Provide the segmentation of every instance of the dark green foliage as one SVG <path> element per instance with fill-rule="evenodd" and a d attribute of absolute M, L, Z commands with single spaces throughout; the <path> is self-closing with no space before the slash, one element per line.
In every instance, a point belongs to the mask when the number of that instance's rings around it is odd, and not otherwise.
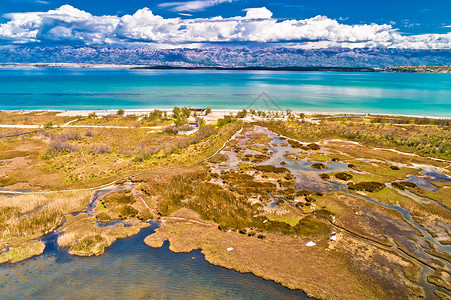
<path fill-rule="evenodd" d="M 296 192 L 296 196 L 310 196 L 312 195 L 323 196 L 323 193 L 322 193 L 318 191 L 311 191 L 304 189 Z"/>
<path fill-rule="evenodd" d="M 325 164 L 321 163 L 313 163 L 311 167 L 316 169 L 320 169 L 320 170 L 328 168 Z"/>
<path fill-rule="evenodd" d="M 415 188 L 418 186 L 414 183 L 412 182 L 402 181 L 400 182 L 393 182 L 392 185 L 394 187 L 401 190 L 405 190 L 407 188 L 405 187 Z"/>
<path fill-rule="evenodd" d="M 301 143 L 291 139 L 288 139 L 287 141 L 291 146 L 293 148 L 301 148 L 304 146 Z"/>
<path fill-rule="evenodd" d="M 131 204 L 135 202 L 132 196 L 130 191 L 119 191 L 111 193 L 110 193 L 106 195 L 106 196 L 102 198 L 102 201 L 106 207 L 112 206 L 115 205 L 127 204 Z"/>
<path fill-rule="evenodd" d="M 138 211 L 130 206 L 128 205 L 123 205 L 118 211 L 118 212 L 122 217 L 131 218 L 135 217 L 138 213 Z"/>
<path fill-rule="evenodd" d="M 247 154 L 241 157 L 242 162 L 243 161 L 256 163 L 260 163 L 265 161 L 269 159 L 271 157 L 263 154 L 257 154 L 253 155 L 249 154 Z"/>
<path fill-rule="evenodd" d="M 217 122 L 218 126 L 220 126 L 220 127 L 228 124 L 232 122 L 235 119 L 231 116 L 227 115 L 222 118 L 218 119 Z"/>
<path fill-rule="evenodd" d="M 308 237 L 315 237 L 327 235 L 330 233 L 330 226 L 326 223 L 323 221 L 317 219 L 312 215 L 310 215 L 300 220 L 294 227 L 294 234 L 299 236 Z"/>
<path fill-rule="evenodd" d="M 230 181 L 251 181 L 255 178 L 253 176 L 246 174 L 235 172 L 223 172 L 221 175 L 221 177 L 225 182 Z"/>
<path fill-rule="evenodd" d="M 341 180 L 347 181 L 353 178 L 353 176 L 351 174 L 343 172 L 341 172 L 336 174 L 335 173 L 335 177 Z"/>
<path fill-rule="evenodd" d="M 191 114 L 191 111 L 188 109 L 190 108 L 184 107 L 181 109 L 181 113 L 187 118 L 189 118 Z"/>
<path fill-rule="evenodd" d="M 273 173 L 290 173 L 290 172 L 287 168 L 283 167 L 276 167 L 272 165 L 262 165 L 258 166 L 254 166 L 254 170 L 255 169 L 262 172 Z"/>
<path fill-rule="evenodd" d="M 348 183 L 348 187 L 350 190 L 361 191 L 376 192 L 382 190 L 385 186 L 384 184 L 376 182 L 363 182 L 355 184 L 353 183 Z"/>
<path fill-rule="evenodd" d="M 239 118 L 246 118 L 247 114 L 247 112 L 244 108 L 243 110 L 237 113 L 236 117 Z"/>
<path fill-rule="evenodd" d="M 178 107 L 174 107 L 172 113 L 173 118 L 176 119 L 183 114 L 182 113 L 182 112 L 180 108 Z"/>
<path fill-rule="evenodd" d="M 315 151 L 320 150 L 320 146 L 316 144 L 312 143 L 305 146 L 300 147 L 304 150 L 308 151 L 309 150 L 313 150 Z"/>
<path fill-rule="evenodd" d="M 332 221 L 332 216 L 334 215 L 330 212 L 324 209 L 322 209 L 314 212 L 314 213 L 318 218 L 323 219 L 330 221 Z"/>
<path fill-rule="evenodd" d="M 174 126 L 181 127 L 185 125 L 188 124 L 188 118 L 183 114 L 179 116 L 178 116 L 175 121 L 174 123 L 176 125 Z"/>
<path fill-rule="evenodd" d="M 208 160 L 211 163 L 215 164 L 224 162 L 228 160 L 227 156 L 223 154 L 219 153 L 217 154 L 213 157 Z"/>
<path fill-rule="evenodd" d="M 330 178 L 330 174 L 326 173 L 321 174 L 319 176 L 324 180 L 329 180 Z"/>
<path fill-rule="evenodd" d="M 109 215 L 107 213 L 103 212 L 96 215 L 97 220 L 104 222 L 110 221 L 111 219 Z"/>
<path fill-rule="evenodd" d="M 308 190 L 303 189 L 303 190 L 298 191 L 296 194 L 296 196 L 307 196 L 312 194 L 312 192 Z"/>
<path fill-rule="evenodd" d="M 276 202 L 276 204 L 280 206 L 281 205 L 285 203 L 284 200 L 280 199 L 279 198 Z"/>
<path fill-rule="evenodd" d="M 316 200 L 314 197 L 310 196 L 306 196 L 305 199 L 307 202 L 315 202 Z"/>

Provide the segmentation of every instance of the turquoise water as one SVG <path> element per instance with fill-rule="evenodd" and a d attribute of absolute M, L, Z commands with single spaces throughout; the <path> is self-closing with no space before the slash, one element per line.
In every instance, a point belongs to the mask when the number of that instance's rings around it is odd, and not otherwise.
<path fill-rule="evenodd" d="M 304 293 L 288 289 L 271 281 L 267 281 L 250 274 L 244 274 L 209 264 L 199 251 L 175 254 L 170 251 L 167 242 L 161 249 L 153 249 L 144 244 L 143 240 L 158 226 L 154 222 L 151 227 L 142 230 L 138 235 L 118 241 L 106 249 L 104 255 L 97 257 L 78 257 L 69 255 L 67 250 L 58 248 L 56 244 L 56 237 L 52 234 L 45 239 L 46 247 L 44 254 L 13 265 L 9 264 L 0 265 L 0 299 L 309 299 Z"/>
<path fill-rule="evenodd" d="M 268 71 L 199 71 L 165 70 L 110 70 L 82 69 L 0 69 L 0 110 L 43 109 L 72 110 L 95 109 L 116 109 L 171 108 L 175 106 L 209 107 L 217 109 L 240 109 L 248 107 L 264 91 L 275 102 L 267 101 L 268 106 L 262 101 L 257 101 L 252 108 L 259 109 L 284 109 L 289 108 L 297 111 L 316 112 L 377 113 L 451 117 L 451 74 L 399 73 L 272 72 Z"/>

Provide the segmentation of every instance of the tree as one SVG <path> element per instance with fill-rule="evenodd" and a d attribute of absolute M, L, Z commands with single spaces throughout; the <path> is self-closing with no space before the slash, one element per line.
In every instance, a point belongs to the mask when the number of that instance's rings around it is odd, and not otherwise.
<path fill-rule="evenodd" d="M 247 114 L 247 112 L 244 108 L 243 110 L 237 113 L 236 117 L 239 118 L 246 118 Z"/>
<path fill-rule="evenodd" d="M 180 116 L 176 119 L 175 124 L 178 127 L 186 125 L 188 122 L 188 120 L 186 116 L 182 114 L 183 115 L 178 115 Z"/>
<path fill-rule="evenodd" d="M 119 109 L 116 114 L 119 116 L 124 116 L 125 112 L 123 109 Z"/>
<path fill-rule="evenodd" d="M 208 106 L 205 110 L 205 115 L 207 115 L 211 113 L 211 108 L 208 108 Z"/>
<path fill-rule="evenodd" d="M 191 113 L 190 109 L 186 107 L 183 107 L 181 110 L 182 114 L 188 118 L 190 117 Z"/>
<path fill-rule="evenodd" d="M 217 125 L 219 126 L 223 126 L 227 124 L 232 122 L 233 120 L 232 116 L 228 115 L 225 115 L 224 117 L 217 120 Z"/>
<path fill-rule="evenodd" d="M 176 119 L 181 115 L 181 109 L 178 107 L 174 107 L 172 114 L 173 112 L 173 118 Z"/>
<path fill-rule="evenodd" d="M 161 119 L 163 114 L 160 110 L 155 109 L 155 110 L 149 113 L 145 118 L 148 120 L 152 121 L 157 119 Z"/>

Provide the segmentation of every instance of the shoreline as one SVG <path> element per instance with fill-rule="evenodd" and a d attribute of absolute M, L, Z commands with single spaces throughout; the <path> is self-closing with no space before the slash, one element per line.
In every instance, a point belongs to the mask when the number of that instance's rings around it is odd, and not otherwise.
<path fill-rule="evenodd" d="M 385 113 L 370 113 L 348 112 L 331 112 L 321 111 L 317 112 L 313 111 L 307 111 L 293 110 L 290 112 L 299 114 L 302 113 L 312 116 L 312 115 L 329 116 L 332 118 L 339 117 L 392 117 L 415 118 L 420 118 L 439 119 L 446 120 L 451 119 L 451 117 L 440 116 L 420 115 L 399 114 Z M 56 115 L 62 117 L 66 116 L 73 117 L 78 116 L 87 117 L 89 114 L 94 113 L 99 116 L 115 115 L 118 110 L 123 108 L 107 109 L 94 109 L 90 110 L 82 109 L 79 110 L 75 109 L 68 110 L 56 109 L 33 109 L 11 110 L 2 110 L 0 107 L 0 112 L 10 112 L 8 113 L 21 112 L 27 113 L 34 112 L 56 112 L 60 114 Z M 166 112 L 172 112 L 173 108 L 134 108 L 130 109 L 123 109 L 126 115 L 138 115 L 138 116 L 147 114 L 155 110 Z M 223 115 L 235 114 L 245 109 L 249 111 L 249 108 L 236 109 L 232 108 L 226 109 L 211 109 L 211 115 L 218 115 L 225 116 Z M 259 111 L 263 111 L 269 113 L 285 113 L 285 111 L 269 110 L 256 110 Z"/>
<path fill-rule="evenodd" d="M 451 73 L 451 66 L 423 66 L 387 66 L 383 67 L 379 66 L 366 67 L 354 66 L 283 66 L 275 67 L 253 66 L 237 66 L 233 67 L 221 66 L 180 66 L 160 65 L 120 64 L 79 63 L 0 63 L 0 69 L 30 69 L 47 68 L 66 69 L 70 68 L 77 69 L 116 69 L 139 70 L 164 70 L 199 71 L 253 71 L 296 72 L 340 72 L 351 73 L 355 72 L 374 73 L 389 73 L 393 72 L 398 73 Z"/>

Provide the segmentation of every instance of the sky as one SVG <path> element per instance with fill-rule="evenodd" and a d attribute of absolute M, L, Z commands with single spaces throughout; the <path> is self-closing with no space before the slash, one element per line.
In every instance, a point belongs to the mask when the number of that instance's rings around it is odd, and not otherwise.
<path fill-rule="evenodd" d="M 190 47 L 188 48 L 259 46 L 273 47 L 318 48 L 337 47 L 360 48 L 451 49 L 451 0 L 301 0 L 297 1 L 281 0 L 143 0 L 0 0 L 0 46 L 25 45 L 106 45 L 132 47 L 175 48 Z"/>

